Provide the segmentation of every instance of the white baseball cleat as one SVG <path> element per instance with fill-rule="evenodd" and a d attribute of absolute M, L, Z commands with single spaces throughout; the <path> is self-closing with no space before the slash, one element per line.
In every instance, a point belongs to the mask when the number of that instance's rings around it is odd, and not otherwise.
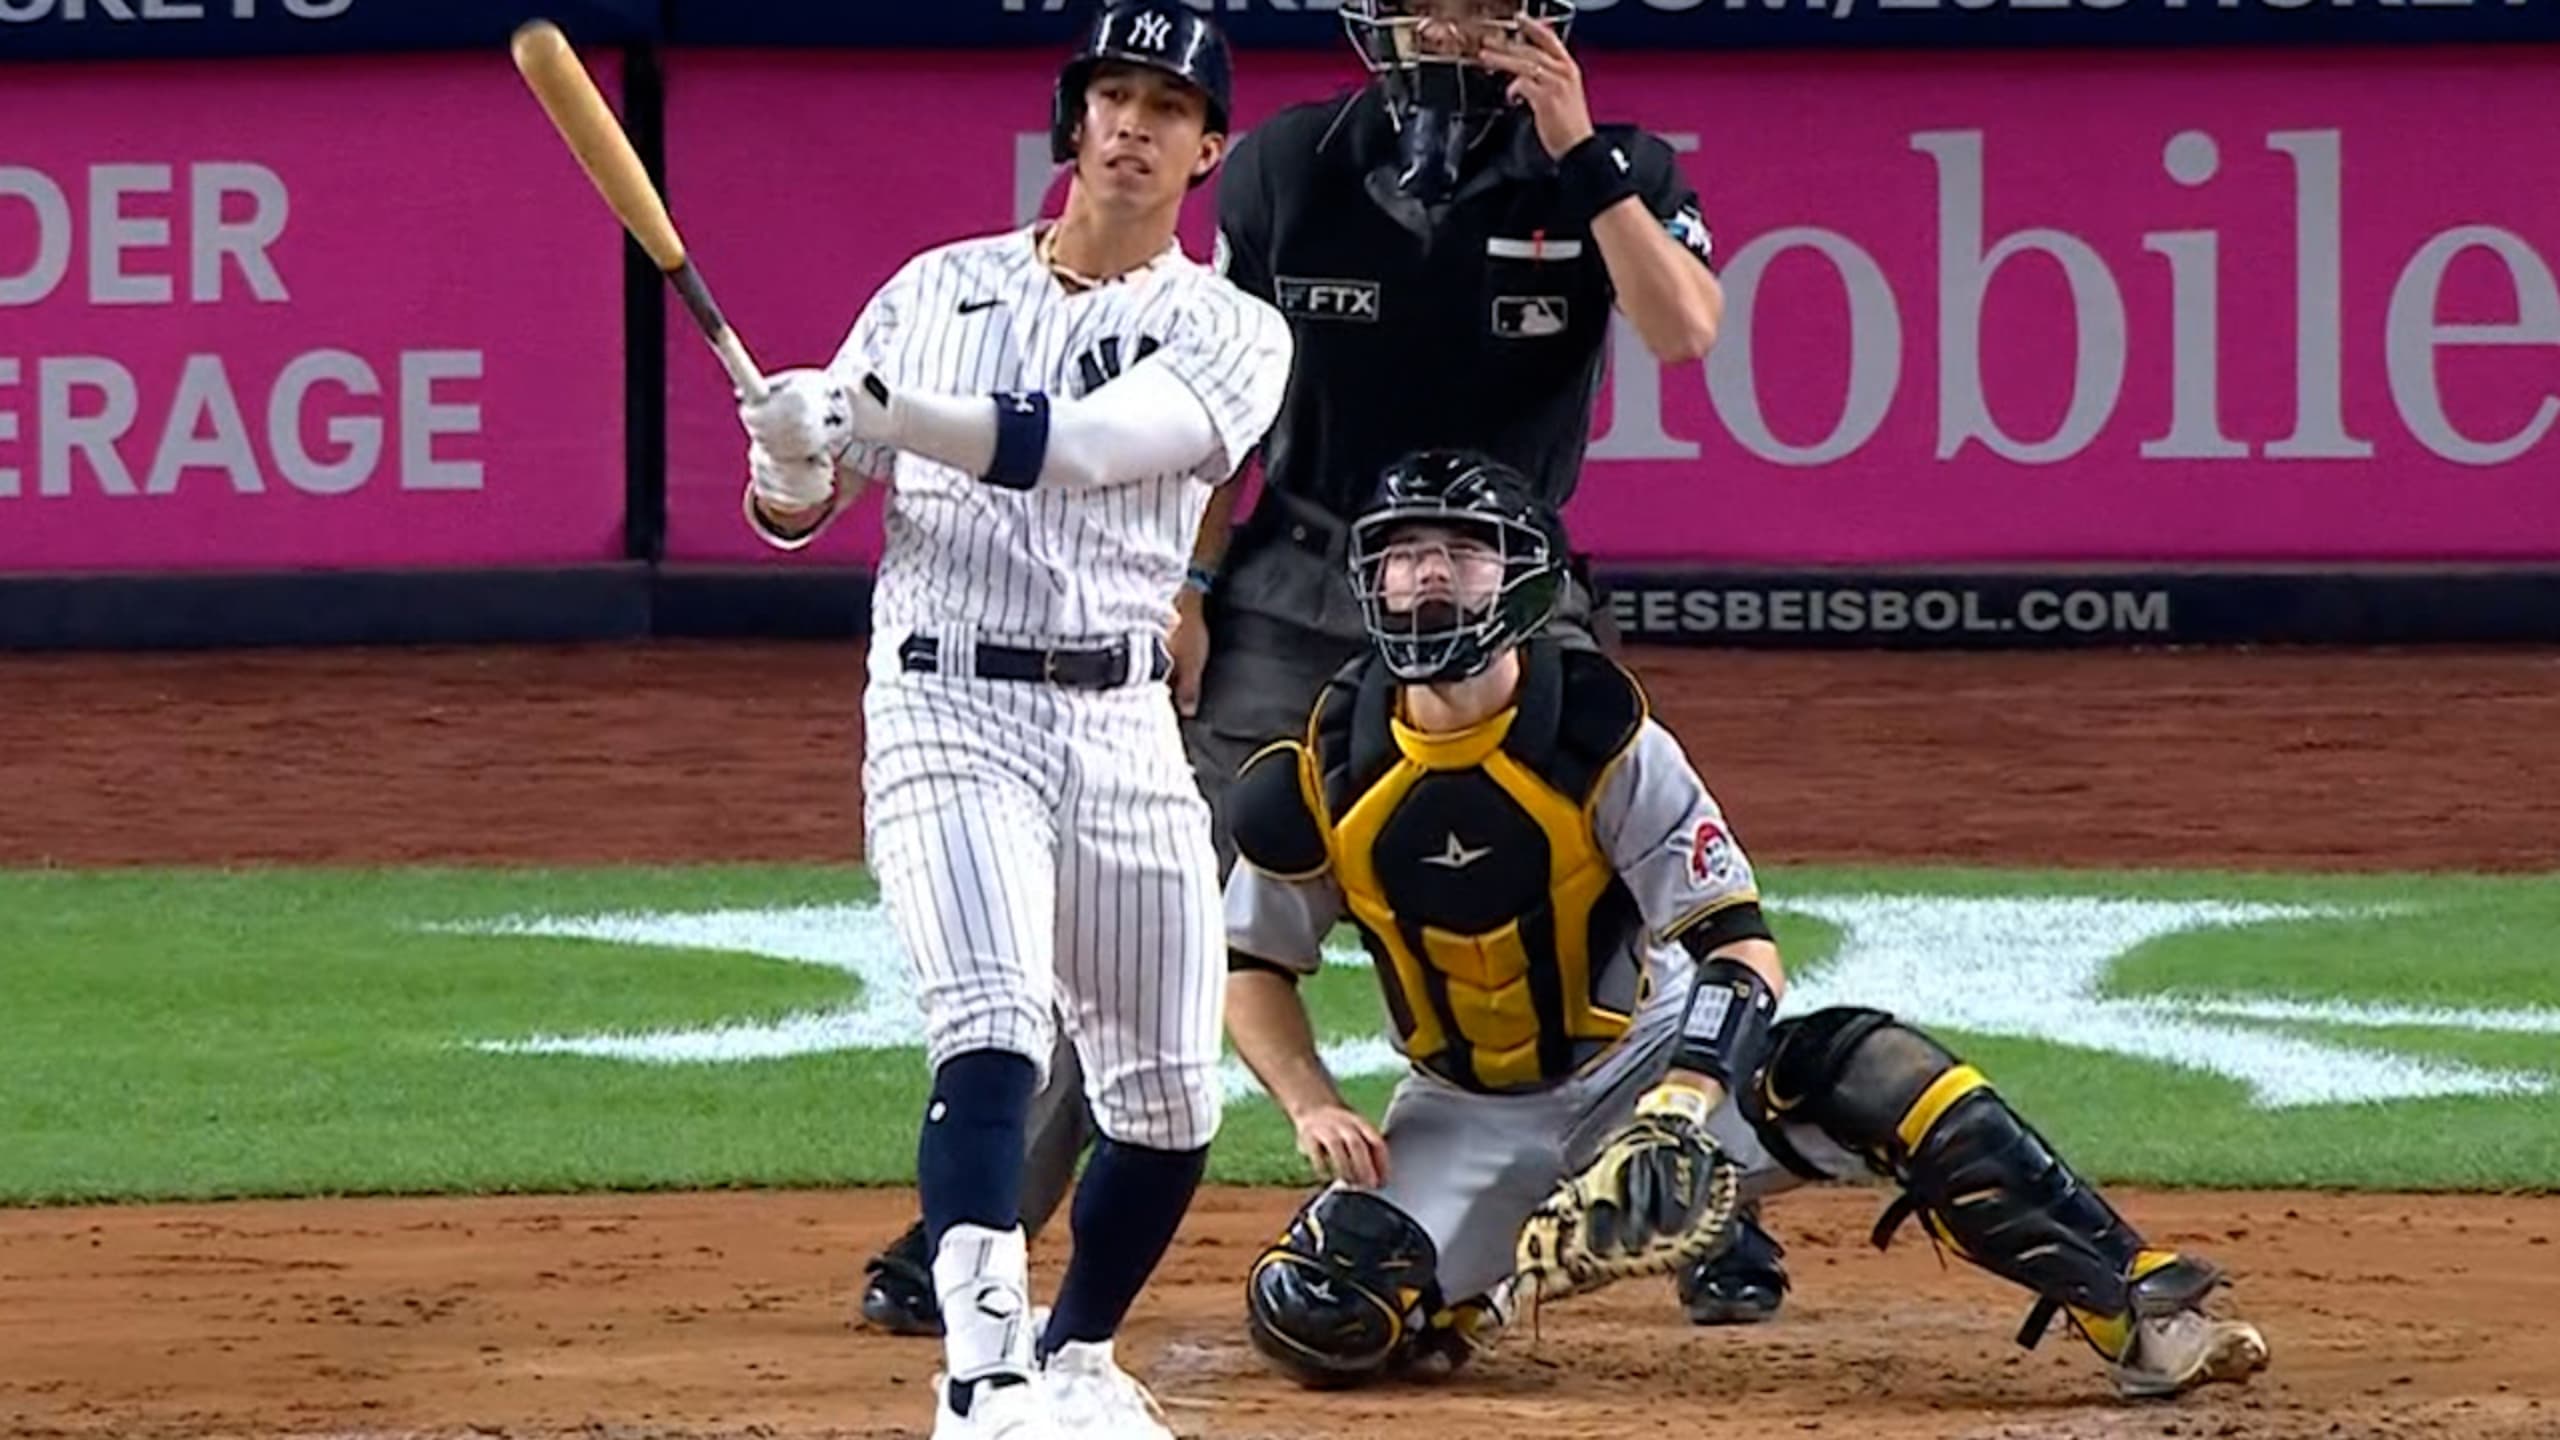
<path fill-rule="evenodd" d="M 2135 1323 L 2133 1343 L 2112 1368 L 2119 1391 L 2131 1398 L 2166 1397 L 2211 1383 L 2240 1383 L 2267 1366 L 2270 1350 L 2260 1330 L 2246 1322 L 2209 1315 L 2197 1309 L 2184 1309 L 2168 1316 L 2142 1318 Z"/>
<path fill-rule="evenodd" d="M 1067 1432 L 1055 1423 L 1037 1380 L 1000 1385 L 981 1380 L 975 1386 L 966 1415 L 955 1410 L 951 1384 L 945 1376 L 937 1375 L 934 1383 L 937 1405 L 931 1440 L 1063 1440 Z"/>
<path fill-rule="evenodd" d="M 1067 1342 L 1049 1357 L 1040 1382 L 1059 1435 L 1071 1437 L 1090 1437 L 1094 1440 L 1176 1440 L 1160 1406 L 1145 1386 L 1120 1368 L 1113 1359 L 1113 1342 Z"/>
<path fill-rule="evenodd" d="M 2204 1300 L 2226 1281 L 2209 1262 L 2168 1251 L 2144 1251 L 2134 1263 L 2129 1289 L 2132 1305 L 2127 1315 L 2104 1318 L 2075 1314 L 2083 1332 L 2109 1361 L 2119 1392 L 2130 1398 L 2168 1397 L 2212 1383 L 2242 1383 L 2269 1363 L 2269 1347 L 2262 1333 L 2251 1324 L 2206 1313 Z"/>

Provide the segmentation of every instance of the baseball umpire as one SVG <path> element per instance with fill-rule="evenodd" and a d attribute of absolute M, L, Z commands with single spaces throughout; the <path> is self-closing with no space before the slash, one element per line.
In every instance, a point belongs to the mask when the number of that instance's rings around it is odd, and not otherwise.
<path fill-rule="evenodd" d="M 1299 733 L 1252 756 L 1229 796 L 1241 860 L 1227 882 L 1230 1039 L 1295 1125 L 1301 1151 L 1338 1182 L 1313 1197 L 1249 1273 L 1248 1326 L 1255 1347 L 1281 1372 L 1325 1388 L 1455 1367 L 1499 1333 L 1518 1276 L 1547 1296 L 1672 1267 L 1716 1242 L 1720 1171 L 1731 1165 L 1818 1181 L 1885 1175 L 1903 1188 L 1877 1232 L 1879 1243 L 1914 1213 L 1946 1248 L 2036 1296 L 2022 1343 L 2034 1344 L 2058 1312 L 2099 1353 L 2126 1394 L 2160 1395 L 2249 1376 L 2268 1356 L 2257 1330 L 2202 1310 L 2221 1277 L 2203 1261 L 2151 1246 L 1967 1065 L 1919 1030 L 1874 1010 L 1834 1007 L 1771 1023 L 1784 978 L 1748 857 L 1709 791 L 1628 673 L 1605 656 L 1532 637 L 1563 589 L 1564 534 L 1525 476 L 1480 454 L 1435 452 L 1397 463 L 1352 529 L 1350 565 L 1373 650 L 1332 678 Z M 1411 1064 L 1378 1129 L 1345 1103 L 1316 1049 L 1299 985 L 1341 920 L 1356 926 L 1377 971 L 1398 1045 Z"/>
<path fill-rule="evenodd" d="M 1234 863 L 1223 801 L 1241 762 L 1270 740 L 1294 733 L 1327 678 L 1365 644 L 1357 606 L 1343 580 L 1346 527 L 1391 459 L 1432 446 L 1470 445 L 1517 467 L 1558 510 L 1576 490 L 1616 311 L 1664 363 L 1697 360 L 1712 345 L 1723 308 L 1708 225 L 1668 143 L 1633 126 L 1593 124 L 1579 64 L 1564 44 L 1574 7 L 1565 0 L 1341 0 L 1343 23 L 1371 79 L 1348 93 L 1282 110 L 1237 139 L 1219 178 L 1218 263 L 1233 283 L 1280 308 L 1292 328 L 1298 355 L 1280 416 L 1263 447 L 1262 492 L 1249 518 L 1234 525 L 1235 485 L 1211 497 L 1171 644 L 1187 748 L 1211 810 L 1222 863 Z M 1731 1250 L 1680 1281 L 1692 1317 L 1705 1323 L 1774 1314 L 1785 1283 L 1775 1245 L 1749 1221 Z M 1034 1118 L 1023 1218 L 1033 1234 L 1067 1189 L 1089 1126 L 1070 1083 L 1044 1094 Z M 895 1333 L 928 1334 L 939 1328 L 917 1228 L 869 1263 L 861 1313 Z M 1584 577 L 1570 578 L 1552 624 L 1568 642 L 1589 645 L 1606 626 Z"/>

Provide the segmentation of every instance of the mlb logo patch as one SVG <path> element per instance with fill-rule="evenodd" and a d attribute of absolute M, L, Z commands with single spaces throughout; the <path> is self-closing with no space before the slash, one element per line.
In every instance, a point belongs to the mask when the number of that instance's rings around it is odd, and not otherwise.
<path fill-rule="evenodd" d="M 1569 308 L 1567 298 L 1562 296 L 1502 296 L 1495 298 L 1492 319 L 1493 332 L 1499 337 L 1519 339 L 1540 338 L 1562 334 L 1568 326 Z"/>

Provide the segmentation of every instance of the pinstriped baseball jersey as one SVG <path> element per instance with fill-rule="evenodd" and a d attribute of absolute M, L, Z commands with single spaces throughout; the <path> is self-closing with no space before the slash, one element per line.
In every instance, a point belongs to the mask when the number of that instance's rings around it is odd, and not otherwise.
<path fill-rule="evenodd" d="M 1230 285 L 1173 246 L 1137 273 L 1071 294 L 1038 258 L 1033 227 L 927 250 L 908 263 L 869 301 L 835 360 L 839 373 L 867 365 L 894 388 L 964 395 L 1035 391 L 1080 398 L 1141 363 L 1167 367 L 1200 399 L 1217 435 L 1217 451 L 1189 472 L 1093 490 L 1004 490 L 921 456 L 861 446 L 842 463 L 876 481 L 890 479 L 885 546 L 875 593 L 875 625 L 884 630 L 961 628 L 1011 642 L 1079 640 L 1161 629 L 1170 622 L 1209 488 L 1228 480 L 1276 416 L 1294 352 L 1287 325 L 1276 310 Z"/>
<path fill-rule="evenodd" d="M 1168 686 L 1137 681 L 1142 644 L 1164 636 L 1211 487 L 1227 480 L 1275 417 L 1293 352 L 1280 316 L 1170 247 L 1144 269 L 1071 294 L 1039 258 L 1032 229 L 935 248 L 913 259 L 869 302 L 836 360 L 837 370 L 874 369 L 892 387 L 970 396 L 1032 391 L 1082 397 L 1145 365 L 1168 368 L 1211 417 L 1208 451 L 1182 471 L 1099 488 L 1006 490 L 917 455 L 859 447 L 837 463 L 888 483 L 887 543 L 875 592 L 864 754 L 866 854 L 918 979 L 930 1062 L 986 1049 L 1019 1053 L 1045 1069 L 1060 1022 L 1075 1040 L 1097 1126 L 1116 1141 L 1175 1151 L 1205 1146 L 1217 1128 L 1222 966 L 1217 863 L 1206 806 L 1188 767 Z M 1126 644 L 1134 682 L 1093 690 L 973 673 L 975 644 L 1056 647 Z M 901 642 L 917 634 L 937 641 L 938 663 L 911 669 Z"/>

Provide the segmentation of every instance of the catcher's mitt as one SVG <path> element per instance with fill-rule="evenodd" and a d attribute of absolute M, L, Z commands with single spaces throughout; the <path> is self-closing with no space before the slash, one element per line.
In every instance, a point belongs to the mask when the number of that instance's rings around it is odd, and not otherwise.
<path fill-rule="evenodd" d="M 1528 1296 L 1541 1301 L 1581 1294 L 1627 1278 L 1675 1272 L 1730 1245 L 1740 1204 L 1740 1169 L 1705 1131 L 1703 1096 L 1658 1090 L 1640 1103 L 1637 1116 L 1606 1142 L 1588 1166 L 1565 1178 L 1531 1214 L 1517 1238 L 1515 1279 Z"/>

